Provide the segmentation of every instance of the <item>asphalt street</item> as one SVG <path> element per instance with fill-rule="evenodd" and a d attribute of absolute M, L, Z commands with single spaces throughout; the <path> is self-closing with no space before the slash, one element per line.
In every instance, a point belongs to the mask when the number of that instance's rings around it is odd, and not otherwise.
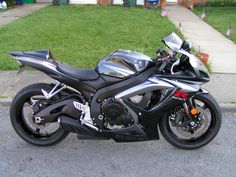
<path fill-rule="evenodd" d="M 9 107 L 1 107 L 0 110 L 0 166 L 0 177 L 68 177 L 72 176 L 83 177 L 157 177 L 211 177 L 236 177 L 236 114 L 232 113 L 224 113 L 223 118 L 222 127 L 217 137 L 208 145 L 200 149 L 190 151 L 177 149 L 169 144 L 162 138 L 158 141 L 153 141 L 133 143 L 116 143 L 111 140 L 107 141 L 103 140 L 78 140 L 75 134 L 71 134 L 61 143 L 55 146 L 49 147 L 37 147 L 26 143 L 18 137 L 11 126 L 9 119 Z"/>

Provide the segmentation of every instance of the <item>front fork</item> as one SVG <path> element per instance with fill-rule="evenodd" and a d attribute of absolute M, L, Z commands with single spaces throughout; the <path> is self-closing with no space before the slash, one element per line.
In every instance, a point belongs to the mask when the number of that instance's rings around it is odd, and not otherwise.
<path fill-rule="evenodd" d="M 193 100 L 194 94 L 193 96 L 185 100 L 185 103 L 184 101 L 183 106 L 184 110 L 189 117 L 191 117 L 197 115 L 199 112 L 196 107 L 196 104 Z M 208 94 L 209 92 L 207 90 L 200 88 L 200 90 L 195 94 Z"/>
<path fill-rule="evenodd" d="M 192 97 L 188 99 L 183 103 L 183 108 L 187 116 L 187 120 L 186 122 L 188 126 L 190 126 L 193 131 L 198 125 L 198 123 L 195 123 L 199 121 L 198 118 L 199 113 L 200 115 L 200 111 L 197 109 L 196 104 L 193 100 L 193 97 Z"/>

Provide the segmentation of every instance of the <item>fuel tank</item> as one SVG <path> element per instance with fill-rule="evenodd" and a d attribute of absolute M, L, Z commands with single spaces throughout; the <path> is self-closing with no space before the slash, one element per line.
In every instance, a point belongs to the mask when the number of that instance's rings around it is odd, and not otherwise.
<path fill-rule="evenodd" d="M 121 78 L 125 78 L 135 74 L 139 72 L 141 72 L 153 65 L 153 61 L 150 57 L 140 53 L 126 50 L 122 50 L 120 49 L 101 59 L 98 63 L 96 69 L 98 73 L 114 77 Z"/>

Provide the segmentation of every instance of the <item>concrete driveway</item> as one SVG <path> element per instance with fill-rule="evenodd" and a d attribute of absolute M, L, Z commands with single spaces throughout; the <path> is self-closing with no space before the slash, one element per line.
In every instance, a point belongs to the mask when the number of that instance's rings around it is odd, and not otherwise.
<path fill-rule="evenodd" d="M 71 176 L 84 177 L 114 177 L 118 176 L 125 177 L 165 177 L 169 176 L 178 177 L 210 177 L 208 176 L 217 177 L 236 177 L 236 170 L 235 166 L 236 162 L 236 115 L 231 113 L 229 114 L 224 114 L 222 128 L 219 134 L 213 142 L 206 146 L 197 150 L 189 151 L 177 149 L 170 145 L 162 138 L 158 141 L 141 142 L 137 143 L 116 143 L 112 141 L 84 140 L 77 140 L 75 134 L 72 134 L 60 144 L 50 147 L 38 147 L 27 144 L 17 136 L 10 125 L 9 116 L 9 107 L 2 107 L 0 110 L 0 116 L 1 120 L 0 125 L 0 176 L 5 177 L 67 177 Z"/>

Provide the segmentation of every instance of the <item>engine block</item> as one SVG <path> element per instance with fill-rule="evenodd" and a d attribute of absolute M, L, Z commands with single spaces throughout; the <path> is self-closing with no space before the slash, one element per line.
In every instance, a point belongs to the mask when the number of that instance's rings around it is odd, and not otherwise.
<path fill-rule="evenodd" d="M 102 103 L 102 112 L 104 116 L 106 121 L 111 125 L 122 125 L 127 126 L 131 125 L 134 121 L 132 117 L 126 108 L 117 100 L 113 98 L 110 98 L 106 100 Z"/>

